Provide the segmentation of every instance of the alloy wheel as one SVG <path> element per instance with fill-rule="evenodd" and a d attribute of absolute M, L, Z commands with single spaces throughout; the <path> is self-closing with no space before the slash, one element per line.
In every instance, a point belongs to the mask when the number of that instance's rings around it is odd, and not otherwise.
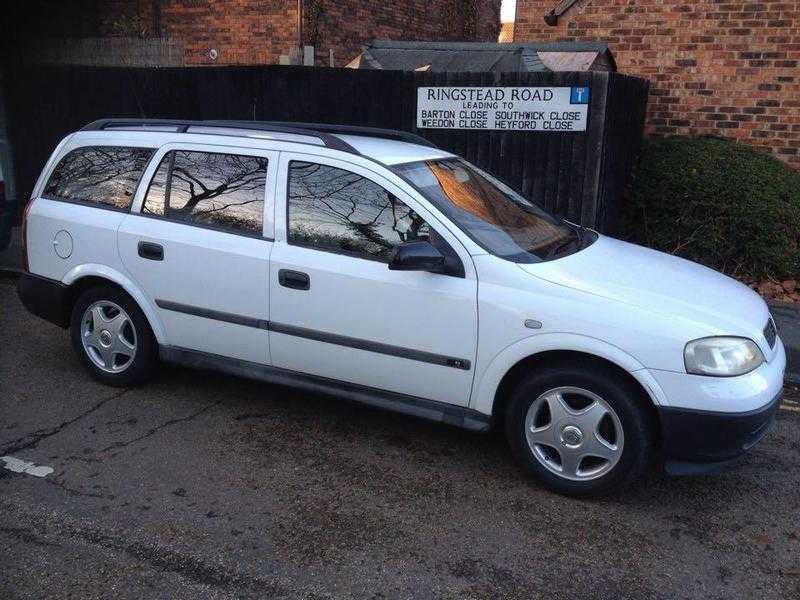
<path fill-rule="evenodd" d="M 525 433 L 532 454 L 541 465 L 558 476 L 573 481 L 584 481 L 596 479 L 610 472 L 621 458 L 624 445 L 624 435 L 621 421 L 612 407 L 598 395 L 586 389 L 568 386 L 550 389 L 539 396 L 528 409 L 525 420 Z"/>
<path fill-rule="evenodd" d="M 137 349 L 137 335 L 131 319 L 127 312 L 114 302 L 104 300 L 93 303 L 85 310 L 81 320 L 81 338 L 84 350 L 94 365 L 105 372 L 114 374 L 123 372 L 133 363 Z"/>

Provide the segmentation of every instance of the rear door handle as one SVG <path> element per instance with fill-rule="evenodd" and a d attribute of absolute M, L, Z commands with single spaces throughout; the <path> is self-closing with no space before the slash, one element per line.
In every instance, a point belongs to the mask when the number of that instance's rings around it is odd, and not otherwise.
<path fill-rule="evenodd" d="M 278 277 L 280 285 L 289 288 L 301 290 L 310 290 L 310 278 L 308 274 L 302 272 L 284 269 L 280 269 L 278 273 Z"/>
<path fill-rule="evenodd" d="M 151 242 L 140 241 L 138 244 L 138 253 L 140 257 L 150 260 L 162 261 L 164 257 L 164 250 L 162 245 Z"/>

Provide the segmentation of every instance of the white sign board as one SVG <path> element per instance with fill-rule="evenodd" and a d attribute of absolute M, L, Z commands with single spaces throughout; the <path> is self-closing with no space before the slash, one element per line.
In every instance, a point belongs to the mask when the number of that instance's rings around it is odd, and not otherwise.
<path fill-rule="evenodd" d="M 462 129 L 557 132 L 585 131 L 588 117 L 589 87 L 420 87 L 417 91 L 417 127 L 432 129 Z"/>

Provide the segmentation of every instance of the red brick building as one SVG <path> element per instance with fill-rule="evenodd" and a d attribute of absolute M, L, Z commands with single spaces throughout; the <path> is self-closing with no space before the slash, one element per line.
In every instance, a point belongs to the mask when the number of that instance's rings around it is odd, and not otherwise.
<path fill-rule="evenodd" d="M 648 78 L 651 83 L 647 130 L 655 134 L 720 135 L 763 147 L 795 168 L 800 168 L 800 4 L 797 0 L 762 0 L 757 2 L 726 0 L 517 0 L 513 41 L 600 40 L 608 42 L 621 72 Z"/>
<path fill-rule="evenodd" d="M 407 0 L 380 2 L 361 0 L 113 0 L 97 3 L 103 35 L 134 35 L 182 41 L 185 51 L 185 64 L 196 65 L 272 64 L 294 56 L 302 46 L 313 46 L 316 65 L 329 65 L 331 50 L 335 66 L 345 65 L 359 53 L 362 44 L 377 38 L 420 40 L 496 41 L 500 26 L 499 17 L 500 0 Z"/>

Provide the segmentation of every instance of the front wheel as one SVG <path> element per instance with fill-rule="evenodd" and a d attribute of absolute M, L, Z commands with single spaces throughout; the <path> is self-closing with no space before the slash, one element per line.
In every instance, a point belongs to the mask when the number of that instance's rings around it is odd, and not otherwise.
<path fill-rule="evenodd" d="M 157 346 L 148 322 L 138 305 L 124 292 L 111 286 L 99 286 L 87 290 L 80 294 L 73 307 L 71 318 L 71 339 L 74 349 L 83 363 L 95 378 L 108 385 L 124 387 L 138 383 L 149 377 L 154 369 L 157 356 Z"/>
<path fill-rule="evenodd" d="M 603 496 L 621 489 L 642 474 L 649 465 L 653 453 L 654 435 L 649 416 L 634 388 L 605 370 L 592 365 L 558 367 L 530 374 L 514 390 L 506 417 L 506 432 L 514 454 L 521 463 L 550 489 L 567 495 L 581 497 Z"/>

